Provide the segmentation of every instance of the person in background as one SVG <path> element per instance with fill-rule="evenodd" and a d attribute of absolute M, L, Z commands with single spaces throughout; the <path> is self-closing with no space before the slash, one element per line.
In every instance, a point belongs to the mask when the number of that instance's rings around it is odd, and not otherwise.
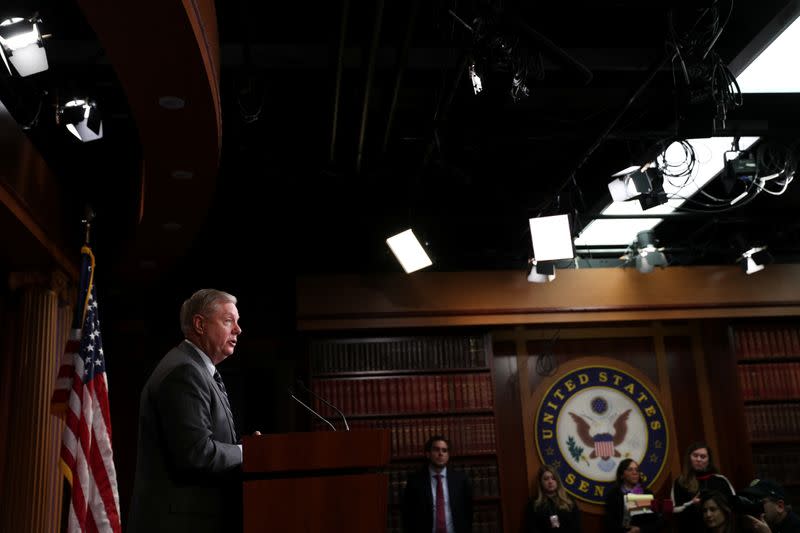
<path fill-rule="evenodd" d="M 708 533 L 735 533 L 737 529 L 735 515 L 731 507 L 729 500 L 730 496 L 715 490 L 702 491 L 699 497 L 699 506 L 704 526 L 704 531 Z"/>
<path fill-rule="evenodd" d="M 135 478 L 127 529 L 128 533 L 188 532 L 199 533 L 234 532 L 241 529 L 241 483 L 239 468 L 242 463 L 242 452 L 224 384 L 216 366 L 233 354 L 241 331 L 236 297 L 215 289 L 201 289 L 183 303 L 180 313 L 181 326 L 185 339 L 163 357 L 145 384 L 140 401 L 138 451 Z"/>
<path fill-rule="evenodd" d="M 557 472 L 552 466 L 542 465 L 537 474 L 537 494 L 536 499 L 529 502 L 526 511 L 526 533 L 539 533 L 555 531 L 563 533 L 581 533 L 581 520 L 580 511 L 576 502 L 565 490 Z"/>
<path fill-rule="evenodd" d="M 689 533 L 699 533 L 706 530 L 700 507 L 700 492 L 714 490 L 729 498 L 735 495 L 735 491 L 726 477 L 718 473 L 718 468 L 714 465 L 712 450 L 708 445 L 702 442 L 695 442 L 688 447 L 684 461 L 682 474 L 674 481 L 671 496 L 674 507 L 674 519 L 677 531 Z"/>
<path fill-rule="evenodd" d="M 634 497 L 648 495 L 652 496 L 652 492 L 641 484 L 641 479 L 637 462 L 630 458 L 626 458 L 621 461 L 617 468 L 615 483 L 610 486 L 606 497 L 605 516 L 604 520 L 606 533 L 659 533 L 662 528 L 662 521 L 660 515 L 651 510 L 649 504 L 643 507 L 631 508 L 628 504 L 626 496 Z"/>
<path fill-rule="evenodd" d="M 754 480 L 749 487 L 740 492 L 763 502 L 763 515 L 756 517 L 745 515 L 743 520 L 748 529 L 757 533 L 800 533 L 800 517 L 793 510 L 786 500 L 785 492 L 782 486 L 771 480 Z"/>
<path fill-rule="evenodd" d="M 472 533 L 473 513 L 473 498 L 471 482 L 464 473 L 448 467 L 450 455 L 450 442 L 444 436 L 434 435 L 428 439 L 424 447 L 427 464 L 421 469 L 409 476 L 402 500 L 402 515 L 403 529 L 405 533 Z"/>

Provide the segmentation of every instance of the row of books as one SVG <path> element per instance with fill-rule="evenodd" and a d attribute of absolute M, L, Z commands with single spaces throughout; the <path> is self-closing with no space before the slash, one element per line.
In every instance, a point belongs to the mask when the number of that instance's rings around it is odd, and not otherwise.
<path fill-rule="evenodd" d="M 476 508 L 474 512 L 472 533 L 502 533 L 498 510 L 496 506 L 482 506 Z M 388 518 L 387 533 L 403 533 L 401 513 L 398 509 L 393 512 L 390 512 Z"/>
<path fill-rule="evenodd" d="M 787 399 L 794 398 L 800 398 L 800 361 L 790 363 L 763 363 L 737 366 L 744 401 L 745 400 Z"/>
<path fill-rule="evenodd" d="M 312 388 L 317 395 L 325 398 L 348 415 L 363 415 L 417 413 L 492 409 L 493 399 L 491 377 L 489 373 L 468 374 L 422 375 L 370 378 L 312 379 Z M 321 402 L 317 400 L 314 408 L 328 416 L 333 416 L 333 412 Z"/>
<path fill-rule="evenodd" d="M 788 357 L 800 357 L 800 327 L 790 326 L 738 326 L 734 331 L 734 345 L 738 359 L 783 358 Z"/>
<path fill-rule="evenodd" d="M 753 452 L 753 460 L 755 473 L 757 478 L 769 478 L 774 479 L 785 485 L 795 485 L 800 483 L 800 446 L 786 446 L 767 452 Z"/>
<path fill-rule="evenodd" d="M 800 403 L 780 403 L 765 405 L 753 405 L 745 406 L 745 418 L 751 439 L 756 440 L 762 439 L 795 437 L 800 441 Z"/>
<path fill-rule="evenodd" d="M 464 472 L 472 484 L 474 498 L 499 497 L 497 464 L 478 464 L 474 463 L 458 464 L 451 462 L 452 467 Z M 389 503 L 398 506 L 402 501 L 402 497 L 409 475 L 419 470 L 423 462 L 418 465 L 395 465 L 387 472 L 389 476 Z"/>
<path fill-rule="evenodd" d="M 451 441 L 451 456 L 483 454 L 492 454 L 496 452 L 495 424 L 493 416 L 464 416 L 460 417 L 403 418 L 387 419 L 363 419 L 351 421 L 350 425 L 351 429 L 391 429 L 391 437 L 392 459 L 423 458 L 425 442 L 433 435 L 443 435 Z M 323 423 L 315 420 L 314 429 L 324 430 Z"/>
<path fill-rule="evenodd" d="M 480 336 L 460 336 L 456 337 L 422 337 L 328 340 L 313 341 L 310 346 L 311 371 L 315 374 L 324 374 L 371 371 L 393 371 L 486 368 L 488 364 L 484 338 Z"/>

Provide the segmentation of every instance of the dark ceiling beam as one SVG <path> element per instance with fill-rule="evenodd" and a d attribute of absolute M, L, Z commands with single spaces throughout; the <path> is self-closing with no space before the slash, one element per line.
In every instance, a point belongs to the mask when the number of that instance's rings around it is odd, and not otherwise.
<path fill-rule="evenodd" d="M 368 61 L 361 120 L 358 142 L 355 168 L 357 175 L 361 173 L 363 157 L 363 150 L 368 114 L 370 96 L 372 91 L 372 87 L 375 69 L 376 57 L 378 52 L 384 4 L 384 0 L 377 0 L 373 33 Z"/>
<path fill-rule="evenodd" d="M 340 101 L 341 84 L 344 64 L 344 56 L 347 26 L 349 14 L 349 0 L 344 0 L 342 10 L 340 29 L 339 48 L 338 46 L 336 73 L 335 84 L 333 109 L 331 141 L 329 153 L 329 162 L 332 164 L 335 160 L 335 151 Z"/>
<path fill-rule="evenodd" d="M 413 0 L 410 10 L 409 19 L 403 44 L 400 49 L 399 56 L 397 62 L 397 69 L 385 131 L 383 141 L 381 153 L 386 154 L 390 135 L 392 128 L 404 71 L 405 71 L 408 58 L 408 53 L 413 37 L 420 0 Z"/>
<path fill-rule="evenodd" d="M 458 66 L 456 69 L 451 86 L 448 91 L 442 94 L 434 114 L 431 133 L 424 152 L 422 166 L 423 173 L 428 166 L 432 157 L 434 148 L 439 142 L 439 129 L 446 121 L 448 113 L 451 107 L 457 91 L 467 67 L 469 55 L 466 50 L 462 51 Z"/>
<path fill-rule="evenodd" d="M 262 68 L 280 68 L 304 70 L 313 69 L 332 69 L 341 61 L 345 69 L 364 68 L 364 58 L 363 49 L 356 47 L 345 47 L 342 54 L 338 55 L 335 59 L 331 57 L 329 45 L 304 44 L 252 44 L 252 61 L 254 66 Z M 663 48 L 602 48 L 567 48 L 563 51 L 570 56 L 579 59 L 581 64 L 592 71 L 627 72 L 641 72 L 647 70 L 648 66 L 663 53 Z M 414 70 L 439 70 L 443 68 L 454 68 L 461 49 L 444 45 L 432 47 L 409 47 L 407 68 Z M 222 45 L 221 52 L 223 67 L 235 68 L 243 65 L 243 44 L 229 44 Z M 397 47 L 387 46 L 378 48 L 375 55 L 376 68 L 389 70 L 396 68 L 399 51 Z M 545 56 L 544 67 L 547 71 L 561 71 L 564 69 L 556 62 Z"/>

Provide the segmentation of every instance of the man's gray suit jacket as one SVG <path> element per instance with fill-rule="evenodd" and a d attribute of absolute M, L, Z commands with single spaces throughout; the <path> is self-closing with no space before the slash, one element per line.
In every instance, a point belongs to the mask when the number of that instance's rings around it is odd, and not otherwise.
<path fill-rule="evenodd" d="M 197 350 L 187 342 L 182 342 L 161 360 L 146 383 L 140 398 L 139 430 L 136 474 L 127 529 L 128 533 L 153 532 L 206 532 L 227 531 L 239 520 L 241 511 L 237 469 L 241 464 L 241 451 L 235 443 L 234 423 L 225 405 L 226 401 Z"/>

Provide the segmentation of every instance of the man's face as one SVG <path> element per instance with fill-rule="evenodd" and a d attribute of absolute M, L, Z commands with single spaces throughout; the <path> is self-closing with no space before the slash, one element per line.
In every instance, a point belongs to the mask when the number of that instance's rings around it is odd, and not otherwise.
<path fill-rule="evenodd" d="M 217 365 L 233 353 L 237 342 L 237 337 L 242 331 L 238 324 L 239 316 L 236 306 L 232 303 L 218 304 L 208 315 L 195 315 L 193 324 L 199 337 L 199 346 L 209 357 L 213 364 Z"/>
<path fill-rule="evenodd" d="M 441 440 L 437 440 L 432 443 L 431 450 L 426 453 L 431 465 L 434 469 L 441 470 L 446 466 L 449 460 L 449 449 L 447 443 Z"/>
<path fill-rule="evenodd" d="M 764 509 L 764 518 L 767 523 L 772 526 L 777 525 L 782 519 L 785 508 L 785 504 L 783 500 L 774 501 L 768 498 L 763 499 Z"/>

